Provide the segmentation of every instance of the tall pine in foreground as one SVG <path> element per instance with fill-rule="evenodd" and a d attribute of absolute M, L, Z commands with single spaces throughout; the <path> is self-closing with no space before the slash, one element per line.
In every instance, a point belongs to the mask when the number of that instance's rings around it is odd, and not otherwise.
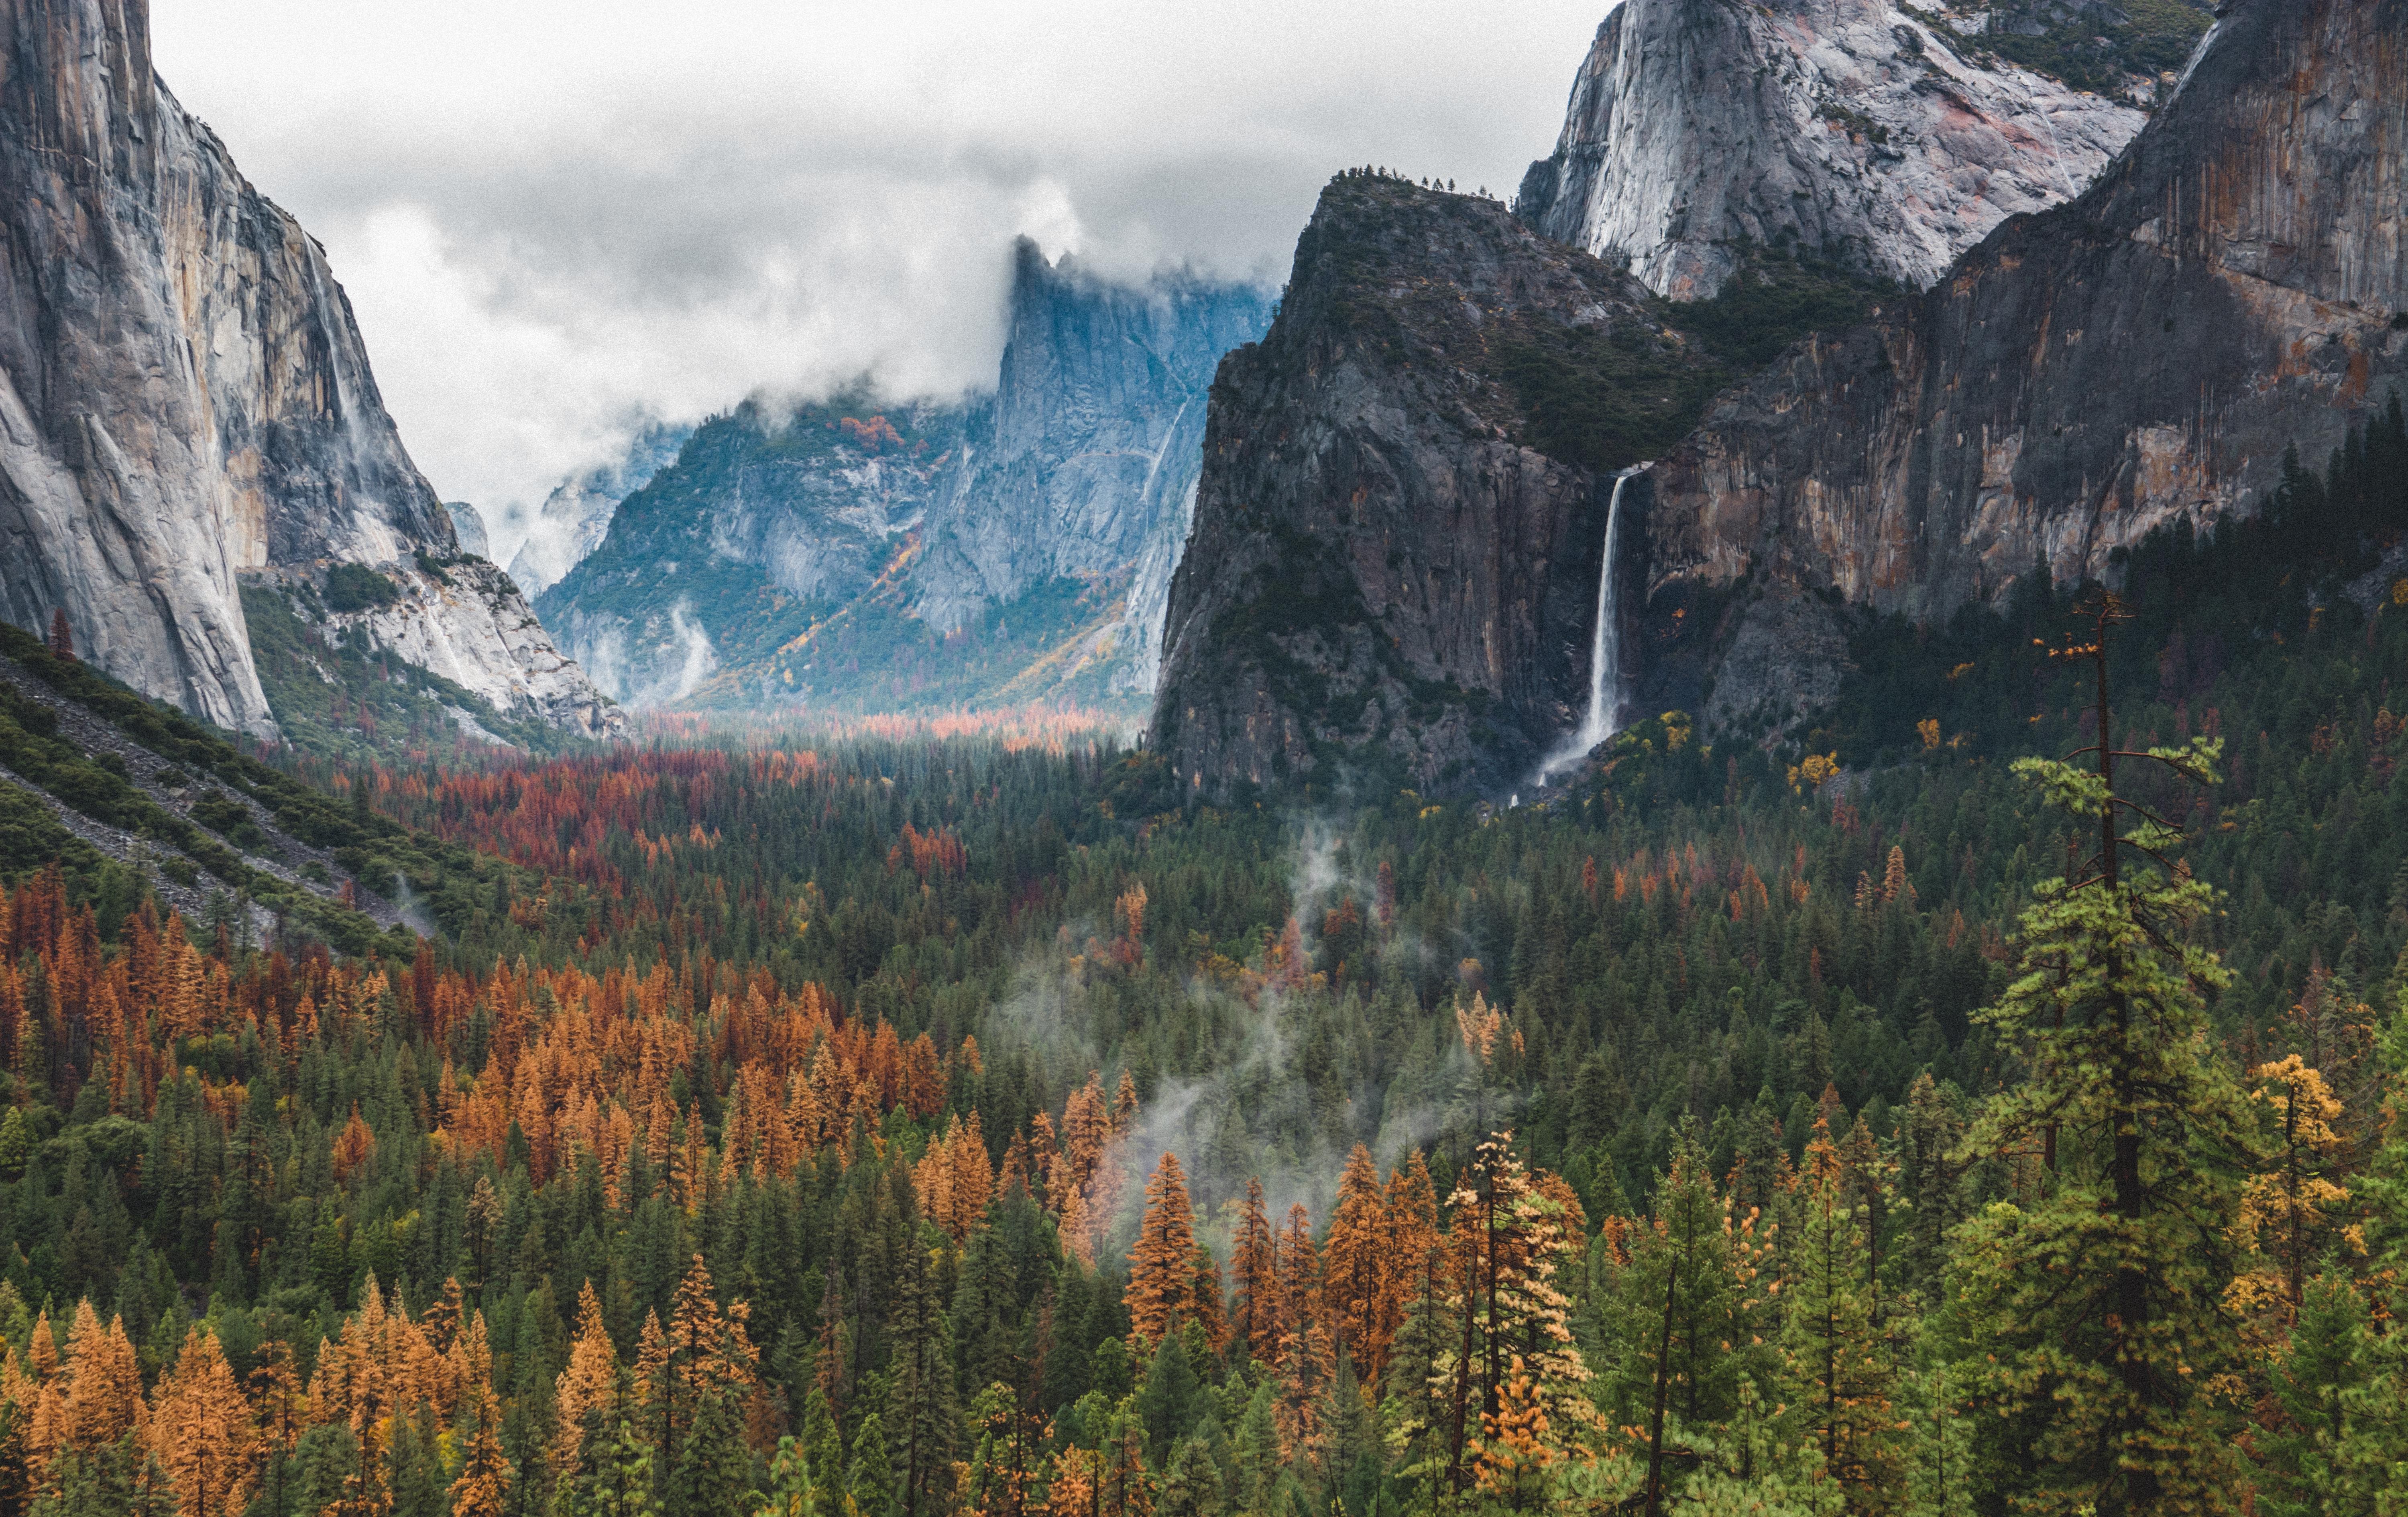
<path fill-rule="evenodd" d="M 1994 1348 L 1985 1388 L 2000 1412 L 1992 1478 L 2038 1512 L 2180 1513 L 2228 1510 L 2235 1500 L 2234 1463 L 2206 1389 L 2234 1349 L 2220 1297 L 2232 1273 L 2229 1240 L 2249 1117 L 2232 1078 L 2210 1052 L 2203 993 L 2230 977 L 2196 933 L 2213 893 L 2172 860 L 2181 832 L 2118 785 L 2118 760 L 2147 762 L 2190 784 L 2213 784 L 2220 742 L 2196 737 L 2181 749 L 2116 750 L 2104 648 L 2120 606 L 2102 594 L 2091 608 L 2091 640 L 2057 652 L 2096 670 L 2095 741 L 2069 761 L 2018 759 L 2014 769 L 2095 840 L 2095 852 L 2062 877 L 2042 881 L 2021 921 L 2017 976 L 1999 1003 L 1978 1014 L 2023 1061 L 2022 1078 L 1988 1100 L 1968 1138 L 1969 1152 L 2016 1155 L 2027 1178 L 2017 1199 L 1993 1203 L 1956 1234 L 1967 1299 L 1986 1305 Z"/>

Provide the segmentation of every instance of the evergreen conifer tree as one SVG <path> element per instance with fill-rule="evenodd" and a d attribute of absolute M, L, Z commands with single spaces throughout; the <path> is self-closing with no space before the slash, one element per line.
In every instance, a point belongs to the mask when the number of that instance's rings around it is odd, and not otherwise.
<path fill-rule="evenodd" d="M 2149 1513 L 2224 1509 L 2234 1496 L 2233 1462 L 2204 1388 L 2228 1365 L 2233 1345 L 2220 1296 L 2231 1274 L 2228 1233 L 2237 1212 L 2236 1166 L 2246 1156 L 2246 1115 L 2234 1082 L 2207 1049 L 2203 994 L 2230 977 L 2194 932 L 2213 893 L 2170 859 L 2182 836 L 2117 785 L 2117 760 L 2147 760 L 2191 784 L 2212 784 L 2220 743 L 2200 737 L 2183 748 L 2119 751 L 2108 699 L 2106 641 L 2121 608 L 2103 595 L 2092 609 L 2090 641 L 2057 651 L 2095 672 L 2093 766 L 2027 757 L 2013 766 L 2049 803 L 2092 831 L 2098 849 L 2086 866 L 2040 884 L 2022 920 L 2017 976 L 1999 1004 L 1980 1014 L 2024 1060 L 2024 1077 L 1987 1100 L 1966 1142 L 1969 1151 L 2029 1152 L 2041 1166 L 2031 1192 L 2019 1202 L 1996 1202 L 1956 1234 L 1971 1298 L 1989 1304 L 1996 1358 L 1985 1387 L 2004 1411 L 2030 1419 L 2034 1442 L 2020 1497 L 2035 1510 Z"/>

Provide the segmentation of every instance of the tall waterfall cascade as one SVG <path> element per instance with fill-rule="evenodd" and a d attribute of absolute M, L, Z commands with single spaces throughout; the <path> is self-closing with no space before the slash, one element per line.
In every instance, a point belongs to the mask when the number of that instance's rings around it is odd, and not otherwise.
<path fill-rule="evenodd" d="M 1613 736 L 1622 694 L 1623 672 L 1621 668 L 1616 567 L 1618 560 L 1619 518 L 1625 488 L 1630 479 L 1650 466 L 1644 462 L 1617 474 L 1610 499 L 1607 528 L 1599 577 L 1589 670 L 1589 695 L 1583 721 L 1541 767 L 1541 780 L 1577 764 L 1599 744 Z"/>

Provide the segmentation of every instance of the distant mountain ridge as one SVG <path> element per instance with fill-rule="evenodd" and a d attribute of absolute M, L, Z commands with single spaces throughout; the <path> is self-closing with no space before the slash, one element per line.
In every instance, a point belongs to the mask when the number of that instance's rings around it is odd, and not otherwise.
<path fill-rule="evenodd" d="M 1169 272 L 1135 286 L 1105 280 L 1022 239 L 1013 246 L 1008 338 L 995 392 L 956 400 L 896 401 L 865 383 L 789 411 L 753 400 L 703 424 L 649 484 L 621 501 L 598 547 L 537 600 L 573 653 L 621 698 L 642 704 L 864 710 L 1059 698 L 1131 707 L 1151 690 L 1171 566 L 1186 537 L 1200 454 L 1206 394 L 1222 353 L 1261 333 L 1273 303 L 1268 291 Z"/>
<path fill-rule="evenodd" d="M 602 544 L 618 504 L 674 461 L 695 429 L 693 425 L 652 421 L 639 426 L 618 460 L 585 469 L 556 486 L 524 522 L 525 531 L 508 566 L 511 578 L 529 597 L 539 596 Z M 519 526 L 524 508 L 513 506 L 509 525 Z"/>

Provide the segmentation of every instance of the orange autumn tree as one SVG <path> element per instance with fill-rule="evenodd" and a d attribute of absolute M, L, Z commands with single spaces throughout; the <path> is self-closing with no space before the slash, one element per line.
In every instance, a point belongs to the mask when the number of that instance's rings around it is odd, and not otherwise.
<path fill-rule="evenodd" d="M 1244 1338 L 1249 1356 L 1267 1367 L 1276 1360 L 1278 1340 L 1277 1278 L 1274 1234 L 1267 1219 L 1263 1188 L 1258 1178 L 1250 1178 L 1232 1241 L 1231 1278 L 1237 1293 L 1234 1330 Z"/>
<path fill-rule="evenodd" d="M 148 1431 L 149 1451 L 171 1478 L 179 1517 L 234 1517 L 243 1510 L 254 1483 L 256 1434 L 251 1410 L 215 1338 L 197 1326 L 188 1331 L 173 1368 L 159 1380 Z"/>
<path fill-rule="evenodd" d="M 1574 1343 L 1570 1300 L 1554 1282 L 1559 1267 L 1574 1259 L 1582 1224 L 1565 1206 L 1551 1177 L 1533 1177 L 1514 1152 L 1510 1130 L 1482 1141 L 1450 1202 L 1454 1220 L 1448 1235 L 1455 1295 L 1452 1304 L 1464 1327 L 1460 1347 L 1440 1357 L 1452 1401 L 1454 1461 L 1478 1478 L 1483 1449 L 1538 1425 L 1531 1417 L 1542 1416 L 1555 1450 L 1571 1450 L 1597 1418 L 1583 1387 L 1592 1378 Z M 1533 1472 L 1528 1452 L 1499 1448 L 1498 1456 L 1519 1482 Z M 1517 1406 L 1506 1403 L 1509 1381 L 1526 1377 Z"/>
<path fill-rule="evenodd" d="M 70 1333 L 59 1440 L 63 1446 L 87 1452 L 113 1444 L 129 1432 L 139 1432 L 147 1419 L 139 1366 L 120 1317 L 103 1329 L 88 1300 L 79 1302 Z"/>
<path fill-rule="evenodd" d="M 577 1324 L 568 1361 L 555 1381 L 556 1434 L 552 1447 L 554 1470 L 574 1469 L 581 1447 L 586 1416 L 608 1402 L 615 1391 L 618 1360 L 605 1324 L 600 1301 L 590 1281 L 580 1287 Z"/>
<path fill-rule="evenodd" d="M 1351 1355 L 1360 1370 L 1376 1384 L 1385 1345 L 1370 1343 L 1368 1327 L 1377 1314 L 1383 1256 L 1389 1251 L 1380 1176 L 1367 1146 L 1357 1143 L 1343 1167 L 1322 1260 L 1323 1309 L 1335 1348 Z"/>
<path fill-rule="evenodd" d="M 711 1279 L 701 1254 L 696 1253 L 675 1293 L 669 1323 L 665 1329 L 656 1315 L 648 1311 L 638 1350 L 637 1399 L 646 1407 L 656 1446 L 672 1451 L 682 1447 L 703 1398 L 715 1394 L 738 1394 L 754 1386 L 757 1356 L 746 1332 L 749 1306 L 738 1297 L 723 1311 L 716 1302 Z"/>
<path fill-rule="evenodd" d="M 475 1415 L 475 1428 L 466 1440 L 460 1472 L 449 1490 L 451 1517 L 503 1517 L 507 1510 L 510 1468 L 498 1432 L 502 1412 L 490 1386 L 480 1384 L 469 1389 L 466 1397 Z"/>
<path fill-rule="evenodd" d="M 1124 1299 L 1130 1313 L 1133 1342 L 1158 1344 L 1186 1322 L 1205 1315 L 1197 1296 L 1197 1244 L 1191 1206 L 1182 1167 L 1174 1153 L 1165 1151 L 1146 1185 L 1146 1201 L 1139 1236 L 1128 1256 L 1131 1272 Z M 1216 1298 L 1210 1315 L 1218 1318 Z"/>

